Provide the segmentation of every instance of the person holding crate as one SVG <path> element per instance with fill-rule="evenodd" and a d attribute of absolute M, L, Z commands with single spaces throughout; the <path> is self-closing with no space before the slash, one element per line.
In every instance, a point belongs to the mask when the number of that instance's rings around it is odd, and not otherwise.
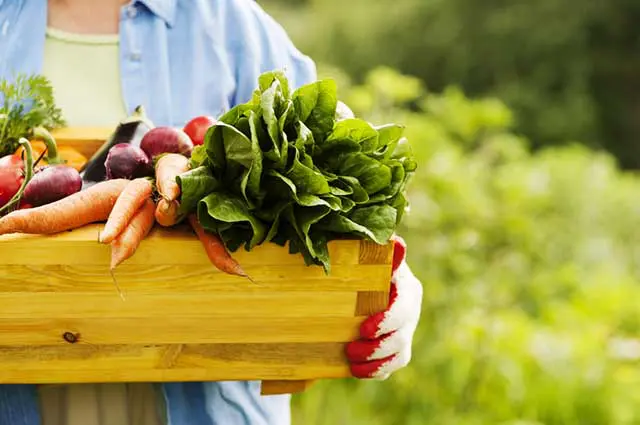
<path fill-rule="evenodd" d="M 315 63 L 295 47 L 281 26 L 251 0 L 0 0 L 0 79 L 19 73 L 40 73 L 49 78 L 54 87 L 56 100 L 69 124 L 75 126 L 112 126 L 142 103 L 151 121 L 161 125 L 182 126 L 192 117 L 204 114 L 215 116 L 235 105 L 250 99 L 259 75 L 265 71 L 282 69 L 295 87 L 314 81 L 316 77 Z M 260 396 L 260 382 L 204 382 L 163 384 L 38 386 L 26 385 L 0 385 L 0 425 L 288 425 L 291 421 L 289 395 Z M 406 263 L 406 246 L 401 238 L 395 238 L 391 295 L 388 310 L 370 317 L 361 326 L 361 338 L 344 347 L 354 377 L 365 379 L 385 379 L 408 364 L 411 358 L 411 344 L 421 310 L 422 286 Z"/>

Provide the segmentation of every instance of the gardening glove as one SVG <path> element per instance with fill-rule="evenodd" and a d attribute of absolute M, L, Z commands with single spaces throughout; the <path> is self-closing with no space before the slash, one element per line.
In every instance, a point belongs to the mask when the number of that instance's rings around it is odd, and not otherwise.
<path fill-rule="evenodd" d="M 384 311 L 368 317 L 362 324 L 360 330 L 360 339 L 349 343 L 346 347 L 346 354 L 349 361 L 352 375 L 357 378 L 365 379 L 369 378 L 383 380 L 388 378 L 394 372 L 408 365 L 411 359 L 412 351 L 412 342 L 421 311 L 422 295 L 422 286 L 420 281 L 414 276 L 406 262 L 406 243 L 399 237 L 393 237 L 394 245 L 392 275 L 388 308 Z"/>

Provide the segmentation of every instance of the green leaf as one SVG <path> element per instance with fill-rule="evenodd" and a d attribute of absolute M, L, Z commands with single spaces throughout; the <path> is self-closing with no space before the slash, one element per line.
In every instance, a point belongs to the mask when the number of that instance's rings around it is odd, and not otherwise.
<path fill-rule="evenodd" d="M 201 166 L 207 158 L 207 154 L 206 149 L 204 145 L 198 145 L 200 146 L 195 146 L 191 153 L 190 160 L 189 164 L 191 169 L 194 169 Z"/>
<path fill-rule="evenodd" d="M 397 213 L 394 207 L 387 205 L 377 205 L 373 206 L 359 208 L 352 211 L 349 217 L 335 213 L 333 213 L 319 223 L 318 227 L 324 230 L 339 233 L 351 233 L 363 236 L 370 239 L 379 244 L 384 244 L 388 242 L 394 231 L 396 224 Z"/>
<path fill-rule="evenodd" d="M 391 184 L 391 169 L 379 161 L 359 152 L 354 154 L 346 155 L 338 170 L 339 174 L 356 177 L 361 185 L 368 194 L 373 194 L 387 187 Z"/>
<path fill-rule="evenodd" d="M 221 192 L 214 192 L 199 201 L 198 206 L 198 218 L 205 229 L 218 233 L 225 240 L 228 247 L 238 247 L 244 244 L 246 249 L 250 250 L 263 241 L 266 235 L 266 226 L 258 219 L 252 215 L 244 201 L 240 198 Z M 251 227 L 224 226 L 229 223 L 247 224 Z M 240 231 L 234 229 L 245 229 Z"/>
<path fill-rule="evenodd" d="M 264 92 L 261 98 L 261 103 L 262 117 L 267 126 L 269 138 L 264 138 L 265 142 L 270 141 L 268 150 L 264 145 L 262 148 L 265 152 L 271 153 L 267 157 L 275 161 L 280 159 L 280 149 L 282 136 L 278 120 L 276 116 L 275 106 L 276 96 L 278 88 L 277 84 L 274 84 Z"/>
<path fill-rule="evenodd" d="M 411 146 L 406 138 L 401 138 L 395 148 L 390 154 L 390 158 L 394 159 L 409 158 L 413 157 Z"/>
<path fill-rule="evenodd" d="M 177 182 L 181 190 L 181 195 L 179 213 L 181 216 L 186 215 L 195 210 L 199 201 L 208 194 L 220 188 L 220 184 L 218 180 L 214 178 L 209 168 L 205 166 L 200 167 L 190 170 L 176 177 Z"/>
<path fill-rule="evenodd" d="M 357 178 L 349 176 L 340 176 L 339 179 L 351 188 L 352 192 L 352 198 L 354 202 L 359 203 L 364 203 L 369 200 L 369 196 L 367 192 L 361 185 Z"/>
<path fill-rule="evenodd" d="M 241 119 L 246 117 L 250 111 L 255 110 L 256 106 L 252 103 L 248 103 L 246 104 L 240 104 L 231 109 L 226 113 L 220 117 L 219 117 L 217 121 L 233 126 L 236 126 Z"/>
<path fill-rule="evenodd" d="M 246 201 L 252 203 L 250 198 L 259 196 L 259 187 L 262 168 L 262 156 L 259 144 L 254 131 L 256 116 L 254 112 L 250 111 L 249 127 L 252 141 L 236 128 L 224 123 L 219 123 L 214 126 L 211 135 L 206 146 L 208 157 L 212 164 L 213 173 L 215 177 L 230 184 L 237 185 Z"/>
<path fill-rule="evenodd" d="M 251 144 L 252 157 L 253 159 L 250 166 L 243 174 L 241 185 L 241 191 L 246 201 L 251 208 L 255 208 L 255 202 L 260 203 L 263 197 L 260 190 L 260 186 L 262 171 L 262 157 L 256 129 L 260 124 L 260 120 L 258 116 L 251 111 L 250 124 L 252 137 Z"/>
<path fill-rule="evenodd" d="M 409 204 L 403 192 L 399 192 L 397 195 L 390 199 L 389 203 L 396 211 L 396 225 L 400 224 L 403 217 Z"/>
<path fill-rule="evenodd" d="M 397 124 L 386 124 L 381 126 L 375 127 L 375 131 L 376 129 L 379 134 L 377 148 L 389 147 L 392 152 L 400 139 L 403 135 L 405 127 Z"/>
<path fill-rule="evenodd" d="M 319 195 L 329 193 L 330 191 L 329 185 L 326 179 L 322 174 L 300 162 L 299 155 L 299 151 L 292 147 L 290 153 L 294 154 L 291 168 L 286 172 L 286 176 L 294 183 L 299 193 L 306 193 Z"/>
<path fill-rule="evenodd" d="M 277 70 L 275 71 L 266 72 L 259 76 L 258 80 L 260 91 L 263 93 L 269 89 L 276 81 L 281 88 L 282 94 L 285 99 L 290 99 L 290 91 L 288 79 L 287 80 L 286 75 L 283 71 Z"/>
<path fill-rule="evenodd" d="M 326 206 L 336 210 L 341 208 L 334 203 L 312 194 L 304 193 L 298 194 L 298 191 L 293 181 L 275 170 L 269 170 L 266 174 L 274 180 L 276 184 L 280 183 L 280 187 L 286 188 L 286 199 L 293 199 L 298 205 L 311 207 L 314 206 Z"/>
<path fill-rule="evenodd" d="M 316 253 L 314 243 L 309 234 L 312 225 L 319 221 L 331 212 L 330 208 L 324 206 L 310 207 L 297 207 L 295 206 L 286 210 L 285 213 L 288 220 L 293 226 L 304 245 L 304 248 L 300 247 L 299 248 L 304 250 L 310 254 L 312 258 L 318 259 L 318 255 Z M 328 267 L 328 264 L 324 264 L 325 268 Z"/>
<path fill-rule="evenodd" d="M 337 123 L 332 132 L 321 146 L 323 152 L 330 151 L 332 152 L 337 151 L 341 153 L 346 152 L 354 152 L 361 151 L 367 153 L 373 152 L 378 146 L 378 142 L 379 136 L 377 131 L 369 124 L 365 121 L 358 119 L 347 119 Z"/>
<path fill-rule="evenodd" d="M 335 81 L 331 80 L 322 80 L 305 85 L 296 90 L 293 96 L 294 104 L 299 117 L 312 132 L 316 141 L 319 142 L 325 139 L 327 134 L 332 130 L 335 123 L 335 116 L 337 104 L 337 87 Z"/>

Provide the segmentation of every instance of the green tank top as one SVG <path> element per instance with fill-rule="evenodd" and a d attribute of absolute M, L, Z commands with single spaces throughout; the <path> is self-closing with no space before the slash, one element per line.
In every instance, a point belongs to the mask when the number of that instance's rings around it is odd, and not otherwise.
<path fill-rule="evenodd" d="M 83 35 L 69 33 L 48 27 L 46 35 L 44 54 L 43 73 L 52 83 L 56 100 L 69 126 L 86 126 L 93 127 L 110 126 L 114 127 L 126 116 L 127 112 L 121 88 L 120 76 L 119 35 Z"/>

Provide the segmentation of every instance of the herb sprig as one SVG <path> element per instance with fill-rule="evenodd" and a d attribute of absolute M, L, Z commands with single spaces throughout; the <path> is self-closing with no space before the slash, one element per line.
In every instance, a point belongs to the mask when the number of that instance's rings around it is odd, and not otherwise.
<path fill-rule="evenodd" d="M 0 81 L 0 157 L 15 152 L 18 146 L 20 138 L 32 138 L 33 129 L 37 127 L 43 127 L 49 130 L 61 127 L 66 125 L 61 109 L 56 106 L 52 87 L 49 80 L 45 76 L 34 74 L 35 75 L 18 74 L 12 81 L 6 80 Z"/>

